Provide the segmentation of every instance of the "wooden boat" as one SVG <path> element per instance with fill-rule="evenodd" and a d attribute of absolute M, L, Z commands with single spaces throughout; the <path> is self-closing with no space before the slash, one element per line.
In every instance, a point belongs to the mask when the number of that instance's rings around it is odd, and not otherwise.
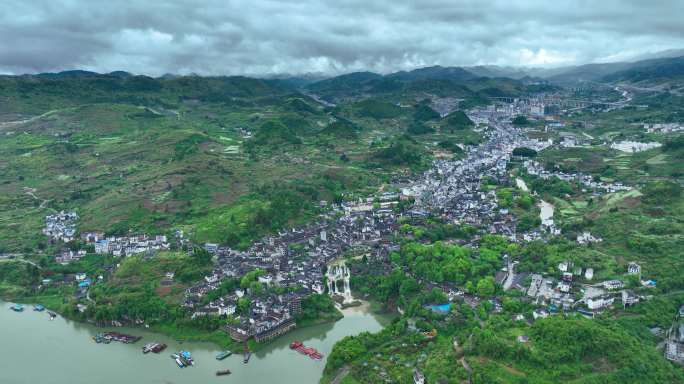
<path fill-rule="evenodd" d="M 231 371 L 228 369 L 224 369 L 226 370 L 222 370 L 216 371 L 216 376 L 220 376 L 227 375 L 231 374 Z"/>
<path fill-rule="evenodd" d="M 223 351 L 217 354 L 216 357 L 217 360 L 222 360 L 232 355 L 232 352 L 229 350 L 225 350 L 227 351 Z"/>
<path fill-rule="evenodd" d="M 294 350 L 315 360 L 321 360 L 324 356 L 315 349 L 316 348 L 306 347 L 301 341 L 293 341 L 290 345 L 290 349 Z"/>

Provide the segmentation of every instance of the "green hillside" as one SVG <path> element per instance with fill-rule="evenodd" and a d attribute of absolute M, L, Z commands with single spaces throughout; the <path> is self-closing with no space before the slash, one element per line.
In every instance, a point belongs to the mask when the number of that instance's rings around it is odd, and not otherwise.
<path fill-rule="evenodd" d="M 394 173 L 424 163 L 413 157 L 400 158 L 407 147 L 399 141 L 384 153 L 371 143 L 403 134 L 410 125 L 409 111 L 377 98 L 339 106 L 333 112 L 308 97 L 284 88 L 274 82 L 238 77 L 200 77 L 154 78 L 119 74 L 99 75 L 84 71 L 36 76 L 0 77 L 0 132 L 0 206 L 3 212 L 0 229 L 0 252 L 42 252 L 50 246 L 41 232 L 45 215 L 62 210 L 75 210 L 79 215 L 79 231 L 96 230 L 119 235 L 127 232 L 168 233 L 174 229 L 184 229 L 195 240 L 247 246 L 252 240 L 277 229 L 303 221 L 317 212 L 318 200 L 338 200 L 342 194 L 371 192 Z M 430 157 L 435 136 L 407 144 Z M 438 138 L 463 142 L 457 137 L 439 133 Z"/>

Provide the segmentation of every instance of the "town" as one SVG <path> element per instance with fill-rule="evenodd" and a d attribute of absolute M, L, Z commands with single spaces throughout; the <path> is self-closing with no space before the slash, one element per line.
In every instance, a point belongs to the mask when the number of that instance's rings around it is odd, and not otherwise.
<path fill-rule="evenodd" d="M 469 118 L 483 126 L 487 140 L 478 147 L 465 147 L 466 155 L 462 160 L 435 160 L 432 168 L 415 179 L 397 181 L 393 187 L 375 196 L 337 204 L 320 201 L 323 213 L 311 224 L 266 237 L 242 251 L 208 242 L 201 247 L 214 256 L 216 261 L 213 272 L 186 290 L 183 305 L 194 317 L 226 315 L 234 319 L 224 329 L 236 343 L 252 339 L 263 343 L 296 327 L 295 317 L 301 312 L 302 300 L 312 294 L 331 294 L 339 306 L 350 304 L 349 269 L 343 269 L 346 278 L 332 275 L 335 263 L 351 250 L 362 248 L 371 259 L 384 264 L 387 271 L 391 269 L 389 255 L 400 248 L 393 240 L 397 235 L 399 222 L 435 217 L 449 223 L 472 226 L 487 234 L 497 234 L 516 242 L 546 239 L 560 234 L 551 216 L 544 218 L 540 227 L 521 234 L 516 228 L 517 218 L 498 205 L 496 193 L 482 190 L 482 180 L 489 179 L 503 185 L 516 185 L 527 192 L 527 186 L 519 179 L 512 181 L 508 169 L 515 148 L 524 147 L 541 152 L 552 143 L 527 138 L 524 130 L 510 123 L 522 110 L 513 104 L 499 108 L 475 109 L 469 112 Z M 566 262 L 559 264 L 555 274 L 515 272 L 517 262 L 504 255 L 501 271 L 494 278 L 505 290 L 517 289 L 538 307 L 534 312 L 534 319 L 564 312 L 574 312 L 591 317 L 612 306 L 617 298 L 626 308 L 644 299 L 625 287 L 624 281 L 616 280 L 593 283 L 593 269 Z M 102 232 L 84 232 L 80 239 L 97 253 L 123 257 L 144 253 L 152 257 L 156 251 L 170 249 L 170 243 L 164 235 L 105 236 Z M 545 169 L 535 160 L 523 160 L 520 165 L 528 174 L 545 179 L 554 178 L 577 182 L 597 195 L 632 189 L 624 184 L 600 182 L 587 175 Z M 56 240 L 68 241 L 74 238 L 77 213 L 63 213 L 46 217 L 45 234 Z M 212 291 L 217 290 L 226 279 L 237 279 L 255 271 L 258 284 L 267 288 L 254 292 L 253 287 L 239 288 L 207 303 L 203 298 Z M 438 286 L 452 301 L 465 296 L 473 306 L 483 300 L 450 283 Z M 57 262 L 65 264 L 83 257 L 86 251 L 65 249 L 54 258 Z M 85 298 L 91 279 L 81 275 L 78 281 L 80 295 Z M 581 245 L 602 240 L 586 232 L 576 239 Z M 543 115 L 533 103 L 523 102 L 532 118 Z M 641 277 L 640 266 L 632 262 L 626 274 Z M 175 236 L 191 251 L 192 246 L 180 231 Z M 644 287 L 655 286 L 655 281 L 643 280 Z M 241 299 L 250 308 L 238 311 Z M 477 236 L 466 246 L 477 247 Z M 172 281 L 173 273 L 169 272 L 166 278 Z"/>

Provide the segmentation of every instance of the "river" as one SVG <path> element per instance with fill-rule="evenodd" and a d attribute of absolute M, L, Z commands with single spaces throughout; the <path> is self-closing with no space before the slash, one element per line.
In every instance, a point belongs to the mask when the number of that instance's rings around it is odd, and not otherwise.
<path fill-rule="evenodd" d="M 224 382 L 259 384 L 288 383 L 318 383 L 325 365 L 325 360 L 315 361 L 289 349 L 289 343 L 297 339 L 323 353 L 327 358 L 335 342 L 348 335 L 357 334 L 364 331 L 377 332 L 390 321 L 390 316 L 370 314 L 367 304 L 343 310 L 344 318 L 334 323 L 313 326 L 295 330 L 277 339 L 253 355 L 248 364 L 243 364 L 241 355 L 233 355 L 220 362 L 214 358 L 219 349 L 210 343 L 180 343 L 167 337 L 137 329 L 118 328 L 114 330 L 144 337 L 136 344 L 125 344 L 114 342 L 107 344 L 96 344 L 90 337 L 106 329 L 67 320 L 59 316 L 51 322 L 46 312 L 36 312 L 28 305 L 22 313 L 11 312 L 8 303 L 0 301 L 0 384 L 92 384 L 151 383 L 168 384 Z M 196 366 L 179 369 L 169 355 L 181 349 L 190 351 L 196 361 Z M 159 354 L 142 354 L 141 349 L 144 344 L 153 341 L 166 343 L 169 347 Z M 215 377 L 215 370 L 229 368 L 233 373 L 227 377 Z"/>

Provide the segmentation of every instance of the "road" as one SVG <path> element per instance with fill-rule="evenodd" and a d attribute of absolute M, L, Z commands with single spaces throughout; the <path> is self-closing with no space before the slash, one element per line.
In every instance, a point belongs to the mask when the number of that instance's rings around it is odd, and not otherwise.
<path fill-rule="evenodd" d="M 508 257 L 507 271 L 508 271 L 507 277 L 503 285 L 503 289 L 508 291 L 511 287 L 513 283 L 515 275 L 514 271 L 515 265 L 511 260 L 511 257 Z"/>

